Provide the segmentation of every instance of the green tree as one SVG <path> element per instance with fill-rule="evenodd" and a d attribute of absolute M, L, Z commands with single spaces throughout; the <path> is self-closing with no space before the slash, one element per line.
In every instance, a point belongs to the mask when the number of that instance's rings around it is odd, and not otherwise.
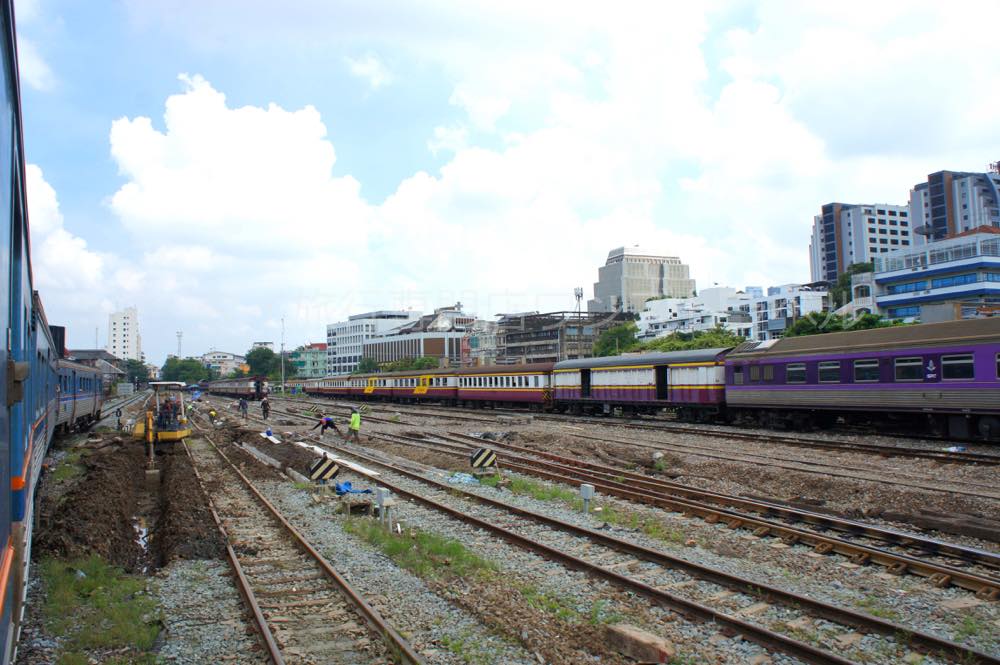
<path fill-rule="evenodd" d="M 434 357 L 421 356 L 423 357 L 415 357 L 407 358 L 383 364 L 382 367 L 383 371 L 391 372 L 396 371 L 410 371 L 426 369 L 435 369 L 439 367 L 439 360 Z"/>
<path fill-rule="evenodd" d="M 136 383 L 134 382 L 146 383 L 149 379 L 149 374 L 148 369 L 145 364 L 140 361 L 132 359 L 128 359 L 126 362 L 126 378 L 129 383 Z"/>
<path fill-rule="evenodd" d="M 615 355 L 625 352 L 637 344 L 636 335 L 638 329 L 636 324 L 631 321 L 608 328 L 599 335 L 593 346 L 593 355 L 599 357 Z"/>
<path fill-rule="evenodd" d="M 180 359 L 172 357 L 167 359 L 162 369 L 162 378 L 166 381 L 181 381 L 191 384 L 204 380 L 210 380 L 214 373 L 197 359 Z"/>
<path fill-rule="evenodd" d="M 246 372 L 244 372 L 241 368 L 237 367 L 224 378 L 241 378 L 246 376 Z"/>
<path fill-rule="evenodd" d="M 637 344 L 632 350 L 637 351 L 649 351 L 666 352 L 701 349 L 734 347 L 746 341 L 746 339 L 718 324 L 714 329 L 706 331 L 684 332 L 677 332 Z"/>
<path fill-rule="evenodd" d="M 259 347 L 249 351 L 246 355 L 246 362 L 249 367 L 249 374 L 252 376 L 268 376 L 275 368 L 279 367 L 277 356 L 271 349 L 264 347 Z"/>
<path fill-rule="evenodd" d="M 362 357 L 354 374 L 369 374 L 379 372 L 379 365 L 375 359 L 368 357 Z"/>

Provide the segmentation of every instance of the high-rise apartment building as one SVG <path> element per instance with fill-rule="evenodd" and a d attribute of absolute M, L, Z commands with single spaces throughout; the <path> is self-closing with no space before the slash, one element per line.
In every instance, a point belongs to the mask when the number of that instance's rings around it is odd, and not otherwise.
<path fill-rule="evenodd" d="M 327 325 L 327 339 L 326 352 L 327 362 L 326 371 L 330 374 L 346 374 L 355 371 L 363 355 L 364 344 L 374 337 L 379 336 L 406 323 L 420 318 L 420 312 L 404 311 L 376 311 L 351 316 L 345 321 Z"/>
<path fill-rule="evenodd" d="M 143 361 L 144 357 L 141 348 L 141 338 L 139 326 L 138 311 L 136 307 L 132 306 L 113 313 L 109 315 L 107 351 L 119 359 Z"/>
<path fill-rule="evenodd" d="M 810 244 L 810 268 L 812 281 L 833 281 L 852 264 L 870 262 L 875 256 L 911 245 L 913 241 L 909 207 L 885 204 L 858 204 L 830 203 L 822 206 L 820 215 L 814 217 L 812 236 Z"/>
<path fill-rule="evenodd" d="M 1000 169 L 994 164 L 994 171 L 982 173 L 941 171 L 927 175 L 927 180 L 914 186 L 910 193 L 910 207 L 916 232 L 915 243 L 921 245 L 984 226 L 1000 227 Z"/>
<path fill-rule="evenodd" d="M 695 281 L 690 278 L 688 266 L 677 257 L 656 255 L 637 246 L 616 248 L 609 253 L 605 266 L 599 268 L 599 281 L 594 284 L 594 298 L 588 302 L 588 312 L 611 312 L 620 311 L 639 313 L 648 299 L 666 297 L 683 298 L 692 296 L 695 291 Z"/>

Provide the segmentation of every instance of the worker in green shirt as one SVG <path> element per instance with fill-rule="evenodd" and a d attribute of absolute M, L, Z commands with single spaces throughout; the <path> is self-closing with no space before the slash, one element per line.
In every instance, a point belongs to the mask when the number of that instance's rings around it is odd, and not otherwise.
<path fill-rule="evenodd" d="M 352 407 L 349 425 L 349 440 L 353 439 L 354 442 L 360 444 L 359 433 L 361 425 L 361 417 L 360 413 L 356 407 Z"/>

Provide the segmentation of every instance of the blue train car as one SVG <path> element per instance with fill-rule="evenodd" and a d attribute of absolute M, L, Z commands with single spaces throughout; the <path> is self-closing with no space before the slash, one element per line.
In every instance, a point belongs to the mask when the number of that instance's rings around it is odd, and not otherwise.
<path fill-rule="evenodd" d="M 0 278 L 0 291 L 6 299 L 0 310 L 0 325 L 6 329 L 7 357 L 0 367 L 0 481 L 0 534 L 0 662 L 7 663 L 13 659 L 23 612 L 30 553 L 33 498 L 42 463 L 55 427 L 58 353 L 39 298 L 33 289 L 30 255 L 30 239 L 26 208 L 25 178 L 15 33 L 12 0 L 1 0 L 0 5 L 0 93 L 3 97 L 0 107 L 0 204 L 6 227 L 4 240 L 0 245 L 5 270 Z"/>
<path fill-rule="evenodd" d="M 1000 317 L 788 338 L 743 344 L 726 357 L 726 397 L 730 417 L 738 421 L 798 428 L 829 425 L 840 419 L 849 424 L 880 424 L 928 428 L 946 436 L 1000 440 Z"/>

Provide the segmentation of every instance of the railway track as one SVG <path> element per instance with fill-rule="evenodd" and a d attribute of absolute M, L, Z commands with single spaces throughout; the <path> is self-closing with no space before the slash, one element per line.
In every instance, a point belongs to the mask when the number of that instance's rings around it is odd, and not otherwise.
<path fill-rule="evenodd" d="M 886 567 L 895 574 L 917 574 L 940 586 L 954 585 L 973 592 L 983 599 L 996 601 L 1000 595 L 1000 568 L 1000 555 L 978 549 L 896 531 L 826 514 L 807 511 L 765 501 L 725 495 L 661 480 L 622 469 L 481 439 L 458 433 L 444 435 L 429 434 L 444 440 L 418 439 L 412 436 L 375 434 L 378 439 L 425 447 L 465 460 L 474 448 L 486 446 L 503 453 L 503 468 L 552 481 L 568 484 L 589 483 L 606 495 L 699 517 L 709 522 L 752 531 L 755 535 L 777 537 L 787 544 L 798 543 L 811 546 L 821 554 L 834 553 L 849 557 L 853 563 L 875 563 Z M 932 557 L 981 567 L 985 571 L 980 573 L 939 561 L 930 561 Z M 885 545 L 905 550 L 911 554 L 888 550 Z M 867 540 L 883 546 L 879 547 L 858 540 Z"/>
<path fill-rule="evenodd" d="M 731 527 L 752 531 L 755 535 L 777 537 L 787 544 L 799 543 L 811 546 L 820 554 L 834 553 L 848 557 L 853 563 L 882 565 L 895 574 L 913 574 L 925 577 L 938 586 L 953 585 L 973 592 L 987 601 L 1000 599 L 1000 577 L 991 571 L 1000 571 L 1000 555 L 987 551 L 872 525 L 832 515 L 805 510 L 768 501 L 721 494 L 639 474 L 623 469 L 501 442 L 490 441 L 461 433 L 452 432 L 445 435 L 433 433 L 422 439 L 407 435 L 374 433 L 370 436 L 392 442 L 427 447 L 465 460 L 474 447 L 488 446 L 504 452 L 504 468 L 549 480 L 571 485 L 588 482 L 607 495 L 698 517 L 710 523 L 723 522 Z M 939 560 L 950 559 L 964 566 L 979 566 L 990 572 L 979 573 Z M 289 416 L 308 419 L 300 414 L 284 413 Z M 909 553 L 889 550 L 885 547 L 894 547 Z"/>
<path fill-rule="evenodd" d="M 279 512 L 250 481 L 205 434 L 199 440 L 184 443 L 199 482 L 209 501 L 212 513 L 227 545 L 227 554 L 241 592 L 249 608 L 273 664 L 363 663 L 393 663 L 397 665 L 422 665 L 426 663 L 399 634 L 361 597 Z"/>
<path fill-rule="evenodd" d="M 501 502 L 429 478 L 352 447 L 332 445 L 310 436 L 321 448 L 430 487 L 431 493 L 420 492 L 382 474 L 367 479 L 389 489 L 394 493 L 496 535 L 516 545 L 589 574 L 675 610 L 690 619 L 713 622 L 728 634 L 737 634 L 772 651 L 778 651 L 811 663 L 854 663 L 846 646 L 862 634 L 878 642 L 874 649 L 895 653 L 899 663 L 910 648 L 947 657 L 959 663 L 1000 663 L 999 659 L 961 644 L 896 623 L 733 575 L 596 531 Z M 590 542 L 570 547 L 557 547 L 550 544 L 560 541 L 566 533 Z M 804 625 L 823 626 L 807 640 L 800 639 Z M 454 506 L 457 497 L 476 506 Z M 857 659 L 866 659 L 865 654 L 856 654 Z"/>
<path fill-rule="evenodd" d="M 771 443 L 805 448 L 849 452 L 857 452 L 889 457 L 930 460 L 951 464 L 1000 465 L 1000 455 L 981 452 L 952 452 L 915 447 L 831 439 L 823 437 L 808 437 L 741 431 L 734 427 L 707 427 L 662 421 L 654 423 L 649 423 L 594 417 L 547 413 L 543 414 L 532 413 L 533 418 L 537 420 L 577 424 L 584 423 L 657 432 L 689 434 L 719 438 Z M 451 407 L 434 410 L 402 404 L 393 404 L 396 410 L 416 416 L 421 416 L 497 424 L 495 418 L 478 415 L 461 415 L 453 413 L 462 407 Z M 329 408 L 329 402 L 296 399 L 274 398 L 280 400 Z M 499 410 L 498 413 L 523 413 L 519 411 Z"/>

